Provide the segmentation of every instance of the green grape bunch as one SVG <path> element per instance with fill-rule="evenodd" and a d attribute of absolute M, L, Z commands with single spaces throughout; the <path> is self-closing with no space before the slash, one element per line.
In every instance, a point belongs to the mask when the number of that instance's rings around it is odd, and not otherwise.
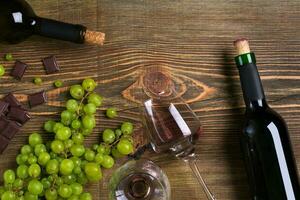
<path fill-rule="evenodd" d="M 84 191 L 84 186 L 90 182 L 99 182 L 102 178 L 102 173 L 103 169 L 109 169 L 113 167 L 116 159 L 121 158 L 134 152 L 133 140 L 132 135 L 134 127 L 132 123 L 128 122 L 123 123 L 116 129 L 105 129 L 100 136 L 100 142 L 93 145 L 92 148 L 85 147 L 84 142 L 85 138 L 91 134 L 96 125 L 95 115 L 98 109 L 102 104 L 103 98 L 94 91 L 97 85 L 93 79 L 85 79 L 81 85 L 77 84 L 70 87 L 70 94 L 72 98 L 66 101 L 65 110 L 61 111 L 60 121 L 49 120 L 44 123 L 44 129 L 47 134 L 52 134 L 54 139 L 45 143 L 40 133 L 33 133 L 28 136 L 28 143 L 22 146 L 19 153 L 16 158 L 17 166 L 16 170 L 8 169 L 3 172 L 3 186 L 0 186 L 0 200 L 36 200 L 40 199 L 53 200 L 65 199 L 70 200 L 91 200 L 93 196 L 89 193 Z M 117 117 L 115 108 L 109 112 L 110 118 Z"/>

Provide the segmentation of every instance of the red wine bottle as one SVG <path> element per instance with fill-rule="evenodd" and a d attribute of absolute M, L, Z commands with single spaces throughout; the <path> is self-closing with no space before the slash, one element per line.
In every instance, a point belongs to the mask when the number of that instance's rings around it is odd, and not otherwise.
<path fill-rule="evenodd" d="M 85 26 L 81 25 L 75 25 L 57 21 L 55 20 L 38 17 L 34 12 L 30 5 L 24 0 L 0 0 L 0 42 L 5 42 L 15 44 L 23 41 L 32 35 L 35 34 L 52 38 L 78 43 L 82 43 L 86 42 L 91 43 L 102 44 L 104 40 L 104 34 L 100 32 L 90 31 Z"/>
<path fill-rule="evenodd" d="M 300 200 L 300 189 L 296 163 L 295 162 L 287 127 L 284 121 L 279 114 L 269 107 L 266 101 L 261 81 L 257 69 L 255 56 L 253 52 L 250 52 L 248 41 L 243 38 L 234 42 L 238 55 L 235 59 L 239 71 L 240 79 L 246 106 L 245 121 L 242 133 L 241 144 L 244 155 L 251 191 L 251 198 L 257 200 Z"/>

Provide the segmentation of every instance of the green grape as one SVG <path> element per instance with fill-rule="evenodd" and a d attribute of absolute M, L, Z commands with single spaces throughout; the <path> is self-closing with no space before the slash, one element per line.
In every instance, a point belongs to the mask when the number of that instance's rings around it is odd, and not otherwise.
<path fill-rule="evenodd" d="M 119 138 L 121 137 L 122 133 L 122 132 L 120 129 L 116 129 L 115 132 L 116 137 Z"/>
<path fill-rule="evenodd" d="M 59 186 L 63 184 L 63 179 L 61 177 L 57 177 L 56 180 L 56 185 Z"/>
<path fill-rule="evenodd" d="M 2 77 L 5 73 L 5 69 L 3 65 L 0 65 L 0 77 Z"/>
<path fill-rule="evenodd" d="M 98 181 L 102 178 L 102 174 L 100 166 L 98 164 L 91 162 L 90 162 L 86 164 L 84 168 L 85 173 L 89 181 L 93 182 L 97 182 Z"/>
<path fill-rule="evenodd" d="M 15 200 L 15 196 L 16 197 L 14 192 L 10 191 L 6 191 L 2 194 L 1 199 L 2 200 Z"/>
<path fill-rule="evenodd" d="M 3 175 L 4 183 L 8 184 L 12 184 L 15 180 L 15 172 L 12 170 L 9 169 L 5 171 Z"/>
<path fill-rule="evenodd" d="M 23 187 L 24 181 L 22 179 L 18 178 L 14 181 L 13 186 L 15 189 L 21 189 Z"/>
<path fill-rule="evenodd" d="M 104 158 L 104 155 L 100 153 L 97 153 L 95 157 L 95 159 L 94 159 L 97 164 L 101 164 Z"/>
<path fill-rule="evenodd" d="M 127 155 L 133 152 L 133 145 L 129 140 L 125 139 L 121 139 L 118 143 L 117 145 L 117 149 L 121 154 L 126 155 Z"/>
<path fill-rule="evenodd" d="M 30 154 L 27 161 L 30 165 L 36 163 L 37 161 L 37 157 L 32 154 L 31 156 Z"/>
<path fill-rule="evenodd" d="M 8 61 L 12 61 L 13 59 L 13 55 L 11 53 L 7 53 L 5 56 L 5 60 Z"/>
<path fill-rule="evenodd" d="M 74 166 L 80 166 L 81 165 L 81 161 L 78 157 L 74 156 L 70 158 L 73 162 L 74 164 Z"/>
<path fill-rule="evenodd" d="M 59 80 L 58 80 L 54 82 L 54 86 L 58 88 L 62 87 L 63 86 L 63 82 Z"/>
<path fill-rule="evenodd" d="M 82 117 L 82 123 L 84 128 L 89 129 L 93 129 L 95 126 L 95 120 L 94 116 L 88 115 L 86 115 Z"/>
<path fill-rule="evenodd" d="M 75 166 L 73 172 L 73 173 L 78 175 L 78 174 L 82 173 L 81 167 L 79 166 Z"/>
<path fill-rule="evenodd" d="M 18 178 L 14 181 L 13 186 L 13 188 L 17 189 L 21 189 L 23 187 L 24 181 L 22 179 Z"/>
<path fill-rule="evenodd" d="M 69 139 L 68 139 L 64 141 L 65 148 L 69 149 L 70 148 L 71 148 L 74 143 L 73 140 Z"/>
<path fill-rule="evenodd" d="M 98 151 L 97 150 L 99 146 L 98 144 L 93 144 L 92 148 L 94 151 Z"/>
<path fill-rule="evenodd" d="M 59 129 L 58 130 L 56 134 L 57 138 L 58 139 L 63 141 L 66 140 L 71 137 L 72 133 L 71 135 L 71 129 L 68 127 L 63 127 Z"/>
<path fill-rule="evenodd" d="M 104 155 L 109 155 L 111 152 L 111 147 L 106 145 L 105 148 Z"/>
<path fill-rule="evenodd" d="M 75 144 L 82 144 L 84 140 L 84 136 L 80 133 L 77 133 L 72 135 L 72 140 L 73 140 Z"/>
<path fill-rule="evenodd" d="M 58 193 L 61 197 L 66 198 L 70 197 L 72 194 L 72 189 L 69 185 L 65 184 L 62 184 L 58 189 Z"/>
<path fill-rule="evenodd" d="M 72 121 L 71 126 L 72 128 L 76 130 L 80 128 L 81 126 L 81 121 L 77 119 L 76 119 Z"/>
<path fill-rule="evenodd" d="M 16 197 L 16 200 L 25 200 L 25 197 L 23 196 L 20 196 Z"/>
<path fill-rule="evenodd" d="M 58 122 L 54 124 L 53 131 L 55 133 L 61 128 L 65 126 L 61 123 L 59 122 Z"/>
<path fill-rule="evenodd" d="M 31 194 L 31 193 L 27 191 L 24 196 L 24 199 L 27 200 L 38 200 L 38 195 Z"/>
<path fill-rule="evenodd" d="M 106 116 L 111 119 L 117 117 L 118 115 L 117 109 L 115 108 L 108 108 L 106 111 Z"/>
<path fill-rule="evenodd" d="M 82 160 L 81 164 L 81 168 L 84 168 L 85 166 L 88 162 L 87 160 Z"/>
<path fill-rule="evenodd" d="M 84 80 L 83 80 L 82 84 L 82 88 L 86 91 L 88 92 L 92 92 L 95 88 L 97 85 L 95 81 L 93 79 L 89 78 Z"/>
<path fill-rule="evenodd" d="M 74 182 L 76 183 L 73 183 L 69 186 L 71 186 L 73 195 L 80 195 L 82 193 L 83 189 L 82 185 L 78 183 Z"/>
<path fill-rule="evenodd" d="M 115 140 L 115 134 L 113 130 L 109 129 L 105 129 L 102 135 L 102 138 L 105 143 L 110 144 L 114 142 Z"/>
<path fill-rule="evenodd" d="M 97 106 L 92 103 L 89 103 L 87 104 L 83 107 L 84 112 L 88 115 L 92 115 L 96 113 L 96 109 L 98 109 L 95 107 Z"/>
<path fill-rule="evenodd" d="M 74 174 L 70 174 L 70 175 L 63 176 L 62 179 L 63 177 L 63 182 L 67 184 L 70 184 L 75 182 L 76 180 L 76 176 Z"/>
<path fill-rule="evenodd" d="M 73 85 L 72 87 L 71 85 L 70 92 L 71 96 L 75 99 L 82 99 L 85 93 L 84 90 L 81 85 Z"/>
<path fill-rule="evenodd" d="M 28 160 L 29 156 L 26 154 L 21 154 L 20 158 L 22 162 L 22 163 L 26 163 Z"/>
<path fill-rule="evenodd" d="M 87 98 L 88 99 L 88 103 L 92 103 L 93 104 L 97 107 L 101 106 L 103 98 L 99 95 L 95 93 L 91 93 Z"/>
<path fill-rule="evenodd" d="M 34 177 L 32 178 L 37 178 L 40 174 L 41 173 L 41 169 L 39 165 L 37 164 L 33 164 L 29 166 L 28 171 L 29 176 Z"/>
<path fill-rule="evenodd" d="M 73 117 L 73 112 L 72 112 L 68 110 L 64 110 L 63 112 L 62 110 L 61 116 L 61 120 L 67 121 L 71 121 Z"/>
<path fill-rule="evenodd" d="M 79 157 L 83 155 L 84 155 L 85 151 L 85 147 L 84 146 L 79 144 L 76 144 L 72 146 L 70 150 L 71 154 L 74 156 Z"/>
<path fill-rule="evenodd" d="M 21 150 L 21 154 L 27 154 L 32 153 L 32 149 L 30 145 L 26 145 L 22 146 Z"/>
<path fill-rule="evenodd" d="M 22 159 L 22 155 L 20 154 L 18 154 L 16 158 L 16 161 L 18 165 L 25 164 L 26 160 L 25 163 Z"/>
<path fill-rule="evenodd" d="M 73 195 L 66 200 L 79 200 L 79 196 L 77 195 Z"/>
<path fill-rule="evenodd" d="M 42 142 L 43 142 L 40 134 L 36 133 L 32 133 L 29 137 L 29 144 L 33 147 L 38 144 L 42 144 Z"/>
<path fill-rule="evenodd" d="M 38 163 L 43 166 L 47 164 L 47 163 L 50 159 L 50 154 L 46 152 L 42 152 L 42 154 L 41 152 L 38 158 Z"/>
<path fill-rule="evenodd" d="M 41 83 L 43 82 L 42 79 L 40 77 L 36 77 L 33 79 L 33 83 L 37 85 L 43 84 Z"/>
<path fill-rule="evenodd" d="M 63 152 L 64 150 L 64 145 L 62 141 L 58 140 L 54 140 L 51 144 L 51 149 L 53 152 L 58 154 Z"/>
<path fill-rule="evenodd" d="M 92 195 L 90 193 L 84 192 L 86 193 L 82 193 L 80 196 L 79 200 L 92 200 Z"/>
<path fill-rule="evenodd" d="M 39 156 L 42 152 L 46 152 L 47 150 L 46 151 L 46 146 L 43 144 L 37 144 L 34 148 L 34 152 L 36 156 Z"/>
<path fill-rule="evenodd" d="M 39 181 L 36 179 L 31 180 L 28 184 L 28 187 L 27 188 L 30 193 L 34 195 L 38 195 L 42 193 L 43 191 L 43 184 Z"/>
<path fill-rule="evenodd" d="M 59 170 L 59 162 L 57 160 L 53 159 L 51 160 L 49 160 L 46 165 L 46 172 L 49 174 L 57 174 Z"/>
<path fill-rule="evenodd" d="M 2 186 L 0 186 L 0 199 L 2 195 L 5 191 L 5 188 Z"/>
<path fill-rule="evenodd" d="M 124 155 L 120 153 L 116 147 L 115 146 L 112 150 L 112 156 L 117 159 L 118 158 L 124 157 Z"/>
<path fill-rule="evenodd" d="M 74 164 L 72 160 L 68 159 L 64 159 L 60 164 L 60 173 L 63 175 L 67 175 L 71 174 L 74 168 Z"/>
<path fill-rule="evenodd" d="M 107 169 L 112 168 L 114 164 L 114 159 L 110 156 L 108 155 L 104 155 L 103 160 L 101 164 L 101 166 L 102 166 Z"/>
<path fill-rule="evenodd" d="M 25 165 L 23 164 L 18 166 L 16 171 L 17 177 L 21 178 L 22 179 L 26 179 L 28 176 L 28 167 Z"/>
<path fill-rule="evenodd" d="M 46 200 L 56 200 L 58 195 L 57 192 L 57 190 L 52 188 L 51 189 L 47 189 L 45 192 L 45 196 Z"/>
<path fill-rule="evenodd" d="M 78 110 L 79 106 L 78 102 L 74 99 L 69 99 L 66 104 L 66 107 L 68 111 L 72 112 L 76 112 Z"/>
<path fill-rule="evenodd" d="M 84 156 L 87 161 L 93 161 L 95 157 L 95 152 L 90 149 L 86 149 Z"/>
<path fill-rule="evenodd" d="M 79 173 L 77 176 L 77 182 L 83 185 L 85 185 L 88 181 L 88 180 L 85 174 L 83 173 Z"/>
<path fill-rule="evenodd" d="M 52 120 L 48 120 L 48 121 L 44 123 L 44 129 L 45 131 L 50 133 L 53 132 L 54 127 L 56 123 L 56 122 Z"/>
<path fill-rule="evenodd" d="M 43 178 L 41 181 L 41 182 L 43 186 L 43 188 L 44 190 L 50 188 L 51 187 L 51 183 L 50 182 L 47 178 Z"/>
<path fill-rule="evenodd" d="M 88 136 L 92 133 L 93 129 L 89 129 L 85 128 L 81 130 L 83 136 Z"/>
<path fill-rule="evenodd" d="M 124 122 L 121 126 L 121 130 L 124 135 L 128 135 L 132 134 L 133 130 L 133 124 L 129 122 Z"/>
<path fill-rule="evenodd" d="M 53 159 L 57 158 L 57 154 L 51 151 L 50 154 L 51 159 Z M 50 143 L 50 149 L 51 147 L 51 141 Z"/>
<path fill-rule="evenodd" d="M 101 154 L 104 154 L 106 149 L 104 145 L 102 144 L 100 144 L 97 149 L 97 152 Z"/>

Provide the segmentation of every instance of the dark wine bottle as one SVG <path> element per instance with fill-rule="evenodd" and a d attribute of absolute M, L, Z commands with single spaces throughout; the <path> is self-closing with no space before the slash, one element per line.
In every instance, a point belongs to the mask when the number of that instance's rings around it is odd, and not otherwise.
<path fill-rule="evenodd" d="M 260 78 L 257 69 L 255 56 L 253 52 L 250 52 L 248 41 L 243 38 L 234 42 L 238 55 L 235 59 L 239 72 L 242 89 L 246 106 L 245 121 L 242 133 L 241 144 L 244 155 L 250 186 L 252 200 L 300 200 L 300 189 L 296 163 L 295 162 L 287 127 L 282 117 L 269 107 L 266 101 Z"/>
<path fill-rule="evenodd" d="M 90 31 L 85 26 L 81 25 L 75 25 L 44 18 L 36 16 L 36 15 L 30 5 L 24 0 L 0 0 L 0 42 L 5 42 L 13 44 L 18 43 L 23 41 L 32 35 L 35 34 L 52 38 L 79 43 L 83 43 L 85 42 L 98 44 L 102 44 L 104 40 L 104 34 L 100 32 Z"/>

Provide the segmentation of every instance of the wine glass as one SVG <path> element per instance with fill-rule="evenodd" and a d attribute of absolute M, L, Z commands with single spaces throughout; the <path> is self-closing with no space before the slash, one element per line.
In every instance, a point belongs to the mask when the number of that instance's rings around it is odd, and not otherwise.
<path fill-rule="evenodd" d="M 176 91 L 179 87 L 171 80 L 169 72 L 161 68 L 155 68 L 147 71 L 144 76 L 138 80 L 141 87 L 137 97 L 142 104 L 143 121 L 153 149 L 156 153 L 169 153 L 180 159 L 188 163 L 198 181 L 201 185 L 206 195 L 209 200 L 216 200 L 216 199 L 209 189 L 202 176 L 196 163 L 197 159 L 195 153 L 195 144 L 199 137 L 200 137 L 203 130 L 199 119 L 190 107 Z"/>
<path fill-rule="evenodd" d="M 115 171 L 112 176 L 109 182 L 109 199 L 112 200 L 167 200 L 171 199 L 170 195 L 171 195 L 169 180 L 163 171 L 153 162 L 149 160 L 143 159 L 138 160 L 131 160 L 127 162 Z"/>

